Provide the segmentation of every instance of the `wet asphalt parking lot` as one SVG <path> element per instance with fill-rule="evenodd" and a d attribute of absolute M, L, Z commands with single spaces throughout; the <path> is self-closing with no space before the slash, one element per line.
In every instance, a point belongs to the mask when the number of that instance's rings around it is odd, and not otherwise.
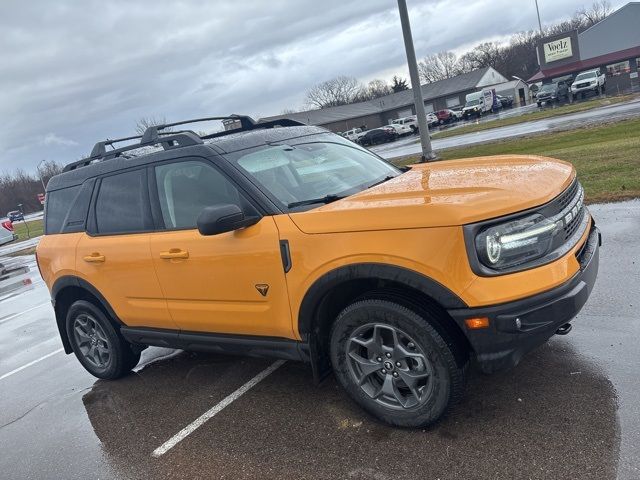
<path fill-rule="evenodd" d="M 430 479 L 476 478 L 481 479 L 640 479 L 640 387 L 638 370 L 640 327 L 640 200 L 590 207 L 603 234 L 599 277 L 595 289 L 568 336 L 555 338 L 527 356 L 514 370 L 486 377 L 472 370 L 465 398 L 438 424 L 426 430 L 402 430 L 381 425 L 350 402 L 331 376 L 317 387 L 306 365 L 289 362 L 274 365 L 274 360 L 199 354 L 153 348 L 147 349 L 135 373 L 119 381 L 99 381 L 85 372 L 74 357 L 62 354 L 47 290 L 37 273 L 33 257 L 25 257 L 32 267 L 33 289 L 0 300 L 0 479 L 241 478 Z M 189 425 L 198 426 L 165 452 L 157 450 Z M 240 396 L 236 391 L 253 379 L 255 384 Z M 227 408 L 217 411 L 224 400 Z"/>

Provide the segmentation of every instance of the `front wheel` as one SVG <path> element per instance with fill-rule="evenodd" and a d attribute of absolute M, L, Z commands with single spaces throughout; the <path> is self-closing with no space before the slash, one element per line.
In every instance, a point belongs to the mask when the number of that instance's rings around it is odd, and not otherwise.
<path fill-rule="evenodd" d="M 434 423 L 444 415 L 448 407 L 460 399 L 464 390 L 464 367 L 457 365 L 454 353 L 455 343 L 447 340 L 434 326 L 435 318 L 427 312 L 419 314 L 399 304 L 385 300 L 371 299 L 353 303 L 341 312 L 333 326 L 330 339 L 331 360 L 336 377 L 351 398 L 367 411 L 379 419 L 391 425 L 406 427 L 421 427 Z"/>
<path fill-rule="evenodd" d="M 140 358 L 141 351 L 130 344 L 117 332 L 112 324 L 103 312 L 93 304 L 87 301 L 79 300 L 72 304 L 67 314 L 66 323 L 67 334 L 73 350 L 77 358 L 87 371 L 98 378 L 107 379 L 115 379 L 126 375 L 132 368 L 136 366 Z"/>

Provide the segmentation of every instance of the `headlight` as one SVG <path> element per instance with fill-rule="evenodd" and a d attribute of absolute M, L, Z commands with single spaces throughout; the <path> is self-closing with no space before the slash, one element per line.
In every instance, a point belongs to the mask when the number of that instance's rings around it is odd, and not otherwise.
<path fill-rule="evenodd" d="M 476 248 L 479 258 L 483 264 L 490 268 L 498 270 L 508 268 L 540 258 L 548 253 L 553 243 L 553 238 L 563 224 L 548 219 L 539 214 L 533 214 L 523 218 L 490 227 L 480 232 L 475 239 Z"/>

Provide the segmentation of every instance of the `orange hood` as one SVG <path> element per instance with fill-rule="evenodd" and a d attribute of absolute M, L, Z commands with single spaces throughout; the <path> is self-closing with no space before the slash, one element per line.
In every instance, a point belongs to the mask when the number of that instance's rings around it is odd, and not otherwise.
<path fill-rule="evenodd" d="M 290 214 L 291 219 L 304 233 L 323 233 L 451 226 L 461 225 L 492 218 L 528 209 L 548 202 L 567 188 L 575 176 L 575 170 L 571 164 L 559 160 L 536 156 L 507 155 L 444 161 L 428 164 L 414 165 L 411 170 L 380 185 L 327 205 L 304 212 Z"/>

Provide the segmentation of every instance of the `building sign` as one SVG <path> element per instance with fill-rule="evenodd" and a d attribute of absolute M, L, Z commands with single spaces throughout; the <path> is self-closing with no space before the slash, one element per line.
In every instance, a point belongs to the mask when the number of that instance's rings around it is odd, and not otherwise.
<path fill-rule="evenodd" d="M 549 63 L 555 61 L 566 58 L 571 57 L 573 54 L 572 50 L 571 37 L 567 37 L 543 44 L 543 48 L 545 57 L 545 63 Z"/>

